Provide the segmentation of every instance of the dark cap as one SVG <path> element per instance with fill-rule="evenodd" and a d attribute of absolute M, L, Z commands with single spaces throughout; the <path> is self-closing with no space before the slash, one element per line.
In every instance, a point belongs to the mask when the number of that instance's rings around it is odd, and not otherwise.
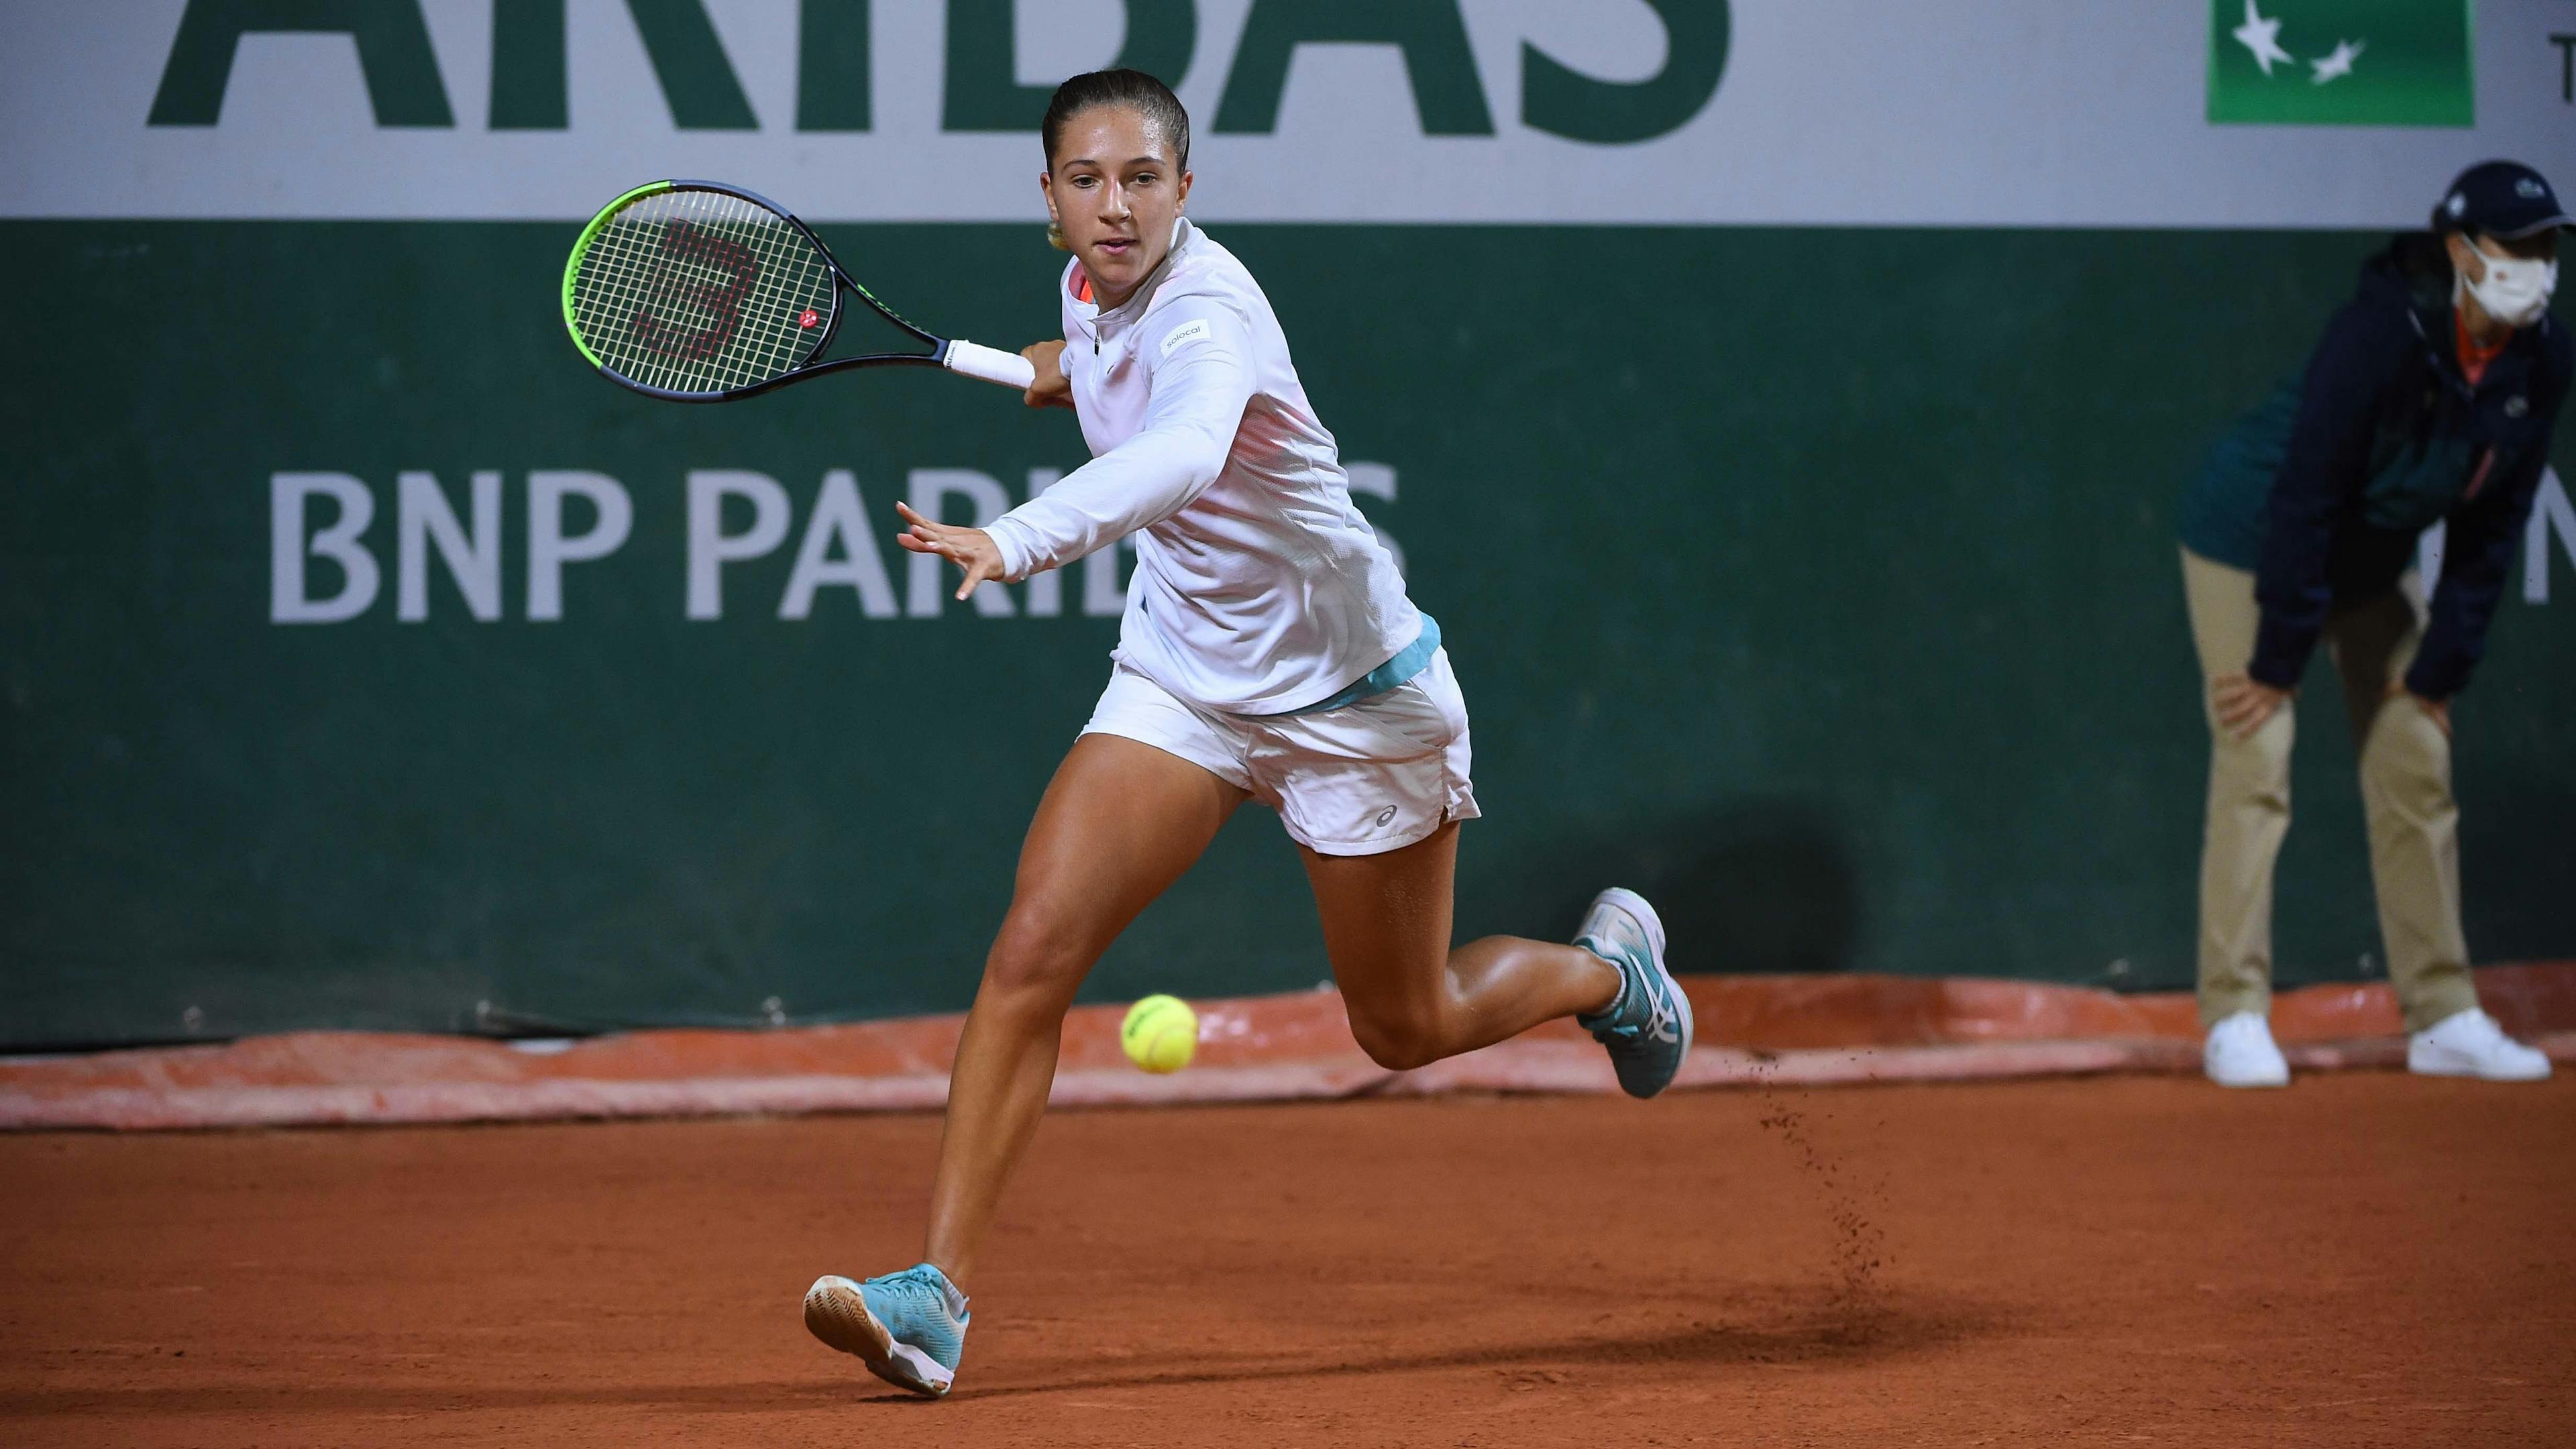
<path fill-rule="evenodd" d="M 2576 220 L 2565 212 L 2547 181 L 2534 169 L 2513 161 L 2493 160 L 2470 167 L 2455 179 L 2434 212 L 2433 223 L 2436 232 L 2471 231 L 2503 240 L 2518 240 L 2552 228 L 2576 227 Z"/>

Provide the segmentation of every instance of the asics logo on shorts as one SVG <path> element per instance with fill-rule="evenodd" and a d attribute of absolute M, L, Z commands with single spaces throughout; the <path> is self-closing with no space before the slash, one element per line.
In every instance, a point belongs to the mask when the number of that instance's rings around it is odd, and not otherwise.
<path fill-rule="evenodd" d="M 1397 813 L 1398 806 L 1390 804 L 1380 811 L 1375 818 L 1375 826 L 1382 829 L 1390 823 Z"/>

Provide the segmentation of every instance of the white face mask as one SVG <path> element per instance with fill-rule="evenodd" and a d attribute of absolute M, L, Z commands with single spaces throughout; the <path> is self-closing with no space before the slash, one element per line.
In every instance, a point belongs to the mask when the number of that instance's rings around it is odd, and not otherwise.
<path fill-rule="evenodd" d="M 2513 328 L 2526 327 L 2537 321 L 2547 308 L 2555 289 L 2558 268 L 2555 260 L 2522 259 L 2497 256 L 2480 248 L 2477 253 L 2485 269 L 2484 279 L 2471 284 L 2463 273 L 2457 283 L 2495 320 Z"/>

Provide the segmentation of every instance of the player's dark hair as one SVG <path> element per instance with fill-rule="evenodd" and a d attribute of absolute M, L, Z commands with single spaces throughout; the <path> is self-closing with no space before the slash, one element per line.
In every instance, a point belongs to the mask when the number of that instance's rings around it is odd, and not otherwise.
<path fill-rule="evenodd" d="M 1184 107 L 1169 87 L 1151 75 L 1128 67 L 1079 74 L 1063 82 L 1053 93 L 1042 122 L 1042 137 L 1050 172 L 1064 126 L 1078 113 L 1098 106 L 1126 106 L 1141 112 L 1174 148 L 1179 169 L 1187 170 L 1190 147 L 1190 122 Z"/>

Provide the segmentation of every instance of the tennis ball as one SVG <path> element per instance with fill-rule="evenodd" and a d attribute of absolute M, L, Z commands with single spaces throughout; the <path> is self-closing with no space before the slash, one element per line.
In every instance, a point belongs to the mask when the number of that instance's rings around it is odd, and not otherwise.
<path fill-rule="evenodd" d="M 1154 994 L 1137 1001 L 1125 1015 L 1120 1034 L 1121 1046 L 1133 1064 L 1148 1072 L 1162 1074 L 1177 1071 L 1191 1062 L 1197 1040 L 1197 1018 L 1190 1005 L 1168 994 Z"/>

